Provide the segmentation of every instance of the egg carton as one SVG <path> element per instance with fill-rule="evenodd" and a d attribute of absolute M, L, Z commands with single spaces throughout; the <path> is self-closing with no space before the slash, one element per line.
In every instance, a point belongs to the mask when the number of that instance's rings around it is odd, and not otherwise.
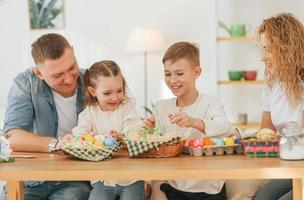
<path fill-rule="evenodd" d="M 185 146 L 184 153 L 189 154 L 193 156 L 207 156 L 222 155 L 241 154 L 244 152 L 243 145 L 239 144 L 234 144 L 236 145 L 215 146 L 215 145 L 206 146 L 202 148 L 194 148 L 186 147 Z"/>
<path fill-rule="evenodd" d="M 241 141 L 244 147 L 244 154 L 250 157 L 279 157 L 280 150 L 279 147 L 279 141 L 267 141 L 243 140 Z"/>

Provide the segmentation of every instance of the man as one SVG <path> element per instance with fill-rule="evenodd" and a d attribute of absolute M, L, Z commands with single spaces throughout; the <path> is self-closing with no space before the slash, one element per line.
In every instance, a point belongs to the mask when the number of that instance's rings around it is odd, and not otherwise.
<path fill-rule="evenodd" d="M 21 73 L 16 77 L 8 95 L 8 103 L 4 121 L 4 131 L 9 137 L 13 151 L 42 152 L 49 152 L 54 148 L 58 142 L 57 138 L 62 137 L 66 134 L 71 132 L 72 128 L 77 125 L 77 116 L 81 112 L 83 104 L 83 97 L 81 79 L 82 75 L 79 71 L 79 68 L 74 53 L 73 48 L 63 36 L 56 34 L 46 34 L 37 39 L 32 45 L 32 56 L 36 66 Z M 88 199 L 90 191 L 89 183 L 85 182 L 60 182 L 38 181 L 24 182 L 24 197 L 31 200 L 40 199 L 58 199 L 62 200 L 73 199 Z"/>

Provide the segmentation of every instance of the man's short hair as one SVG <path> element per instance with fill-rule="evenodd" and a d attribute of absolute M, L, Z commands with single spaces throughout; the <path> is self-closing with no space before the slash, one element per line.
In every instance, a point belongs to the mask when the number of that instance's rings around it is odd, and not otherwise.
<path fill-rule="evenodd" d="M 71 47 L 67 39 L 62 36 L 58 34 L 52 33 L 48 34 L 46 34 L 40 37 L 31 45 L 32 49 L 31 53 L 35 64 L 43 63 L 44 62 L 48 59 L 56 59 L 60 58 L 63 54 L 65 49 L 69 47 Z"/>
<path fill-rule="evenodd" d="M 173 63 L 178 60 L 184 58 L 191 62 L 195 67 L 199 67 L 200 65 L 200 57 L 199 59 L 200 53 L 199 48 L 195 46 L 195 45 L 188 42 L 176 42 L 168 48 L 162 60 L 162 61 L 164 65 L 167 60 L 173 61 L 171 62 Z"/>

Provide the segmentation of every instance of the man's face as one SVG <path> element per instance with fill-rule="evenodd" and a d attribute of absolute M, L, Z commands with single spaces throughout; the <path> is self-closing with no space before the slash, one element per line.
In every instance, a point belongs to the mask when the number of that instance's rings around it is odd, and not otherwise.
<path fill-rule="evenodd" d="M 72 46 L 71 48 L 66 48 L 63 54 L 60 58 L 53 60 L 48 58 L 44 63 L 38 64 L 36 74 L 42 79 L 55 91 L 64 97 L 69 97 L 75 94 L 77 85 L 77 81 L 79 68 L 74 53 Z"/>

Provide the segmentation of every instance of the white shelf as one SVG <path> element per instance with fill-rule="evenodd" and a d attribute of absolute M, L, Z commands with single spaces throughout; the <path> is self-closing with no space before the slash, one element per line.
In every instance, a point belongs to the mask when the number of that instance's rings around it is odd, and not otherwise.
<path fill-rule="evenodd" d="M 242 36 L 234 37 L 228 36 L 230 37 L 217 37 L 217 41 L 220 42 L 254 42 L 256 41 L 256 37 L 254 36 Z"/>
<path fill-rule="evenodd" d="M 234 81 L 228 80 L 221 80 L 217 82 L 219 83 L 217 84 L 222 85 L 243 85 L 247 84 L 254 85 L 260 85 L 264 84 L 264 80 L 241 80 L 237 81 L 239 80 Z"/>
<path fill-rule="evenodd" d="M 235 123 L 231 125 L 233 125 L 233 126 L 238 128 L 242 130 L 248 129 L 250 128 L 259 129 L 261 125 L 259 124 L 261 123 L 251 123 L 243 124 Z"/>

